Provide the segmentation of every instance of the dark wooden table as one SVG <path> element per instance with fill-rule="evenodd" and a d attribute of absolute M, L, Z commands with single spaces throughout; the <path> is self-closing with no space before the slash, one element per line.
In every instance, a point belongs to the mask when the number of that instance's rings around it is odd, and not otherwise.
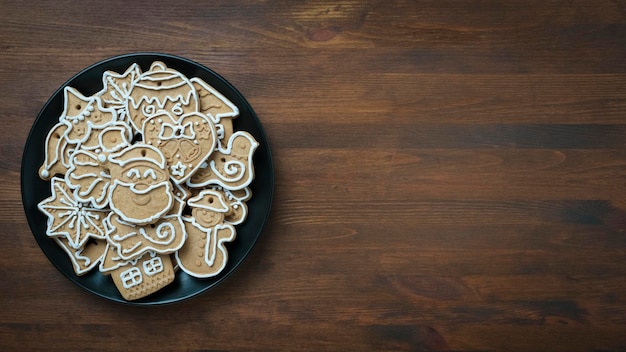
<path fill-rule="evenodd" d="M 282 350 L 511 350 L 626 350 L 626 4 L 618 1 L 276 1 L 163 2 L 155 1 L 4 1 L 0 1 L 0 181 L 5 185 L 0 194 L 0 350 Z M 78 71 L 109 56 L 138 51 L 156 51 L 187 57 L 217 71 L 241 91 L 256 111 L 268 135 L 276 170 L 274 205 L 267 226 L 252 253 L 236 273 L 213 290 L 182 303 L 152 308 L 129 307 L 96 297 L 70 282 L 49 262 L 33 238 L 21 204 L 20 165 L 27 135 L 40 109 L 55 90 Z"/>

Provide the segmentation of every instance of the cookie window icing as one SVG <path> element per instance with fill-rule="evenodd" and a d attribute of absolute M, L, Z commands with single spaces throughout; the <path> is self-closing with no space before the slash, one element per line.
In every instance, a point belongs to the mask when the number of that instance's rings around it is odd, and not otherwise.
<path fill-rule="evenodd" d="M 38 172 L 43 180 L 49 181 L 51 195 L 38 204 L 39 210 L 47 216 L 46 233 L 67 255 L 77 276 L 95 270 L 110 277 L 124 299 L 138 299 L 163 289 L 175 279 L 175 266 L 193 277 L 204 278 L 217 275 L 225 268 L 228 258 L 228 243 L 235 241 L 237 228 L 247 217 L 246 203 L 252 196 L 248 188 L 254 177 L 253 155 L 259 145 L 249 133 L 233 129 L 233 120 L 239 116 L 239 109 L 221 93 L 198 77 L 189 77 L 159 61 L 154 61 L 146 72 L 137 64 L 132 64 L 122 73 L 106 70 L 101 77 L 102 88 L 90 97 L 72 86 L 63 89 L 63 108 L 56 123 L 46 136 L 44 158 Z"/>

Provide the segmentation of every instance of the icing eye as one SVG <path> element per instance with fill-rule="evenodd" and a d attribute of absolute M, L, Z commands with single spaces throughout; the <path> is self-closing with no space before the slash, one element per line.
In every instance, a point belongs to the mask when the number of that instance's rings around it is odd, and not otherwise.
<path fill-rule="evenodd" d="M 140 171 L 136 168 L 132 168 L 127 172 L 126 177 L 127 177 L 132 180 L 133 179 L 140 179 L 141 177 Z"/>
<path fill-rule="evenodd" d="M 148 179 L 148 177 L 152 178 L 152 180 L 157 180 L 157 176 L 154 170 L 150 169 L 149 169 L 145 171 L 143 177 L 144 179 Z"/>

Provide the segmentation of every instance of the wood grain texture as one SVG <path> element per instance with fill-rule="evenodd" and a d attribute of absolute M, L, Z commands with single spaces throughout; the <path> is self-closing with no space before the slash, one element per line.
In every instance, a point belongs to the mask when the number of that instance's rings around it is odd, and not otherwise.
<path fill-rule="evenodd" d="M 395 350 L 618 351 L 626 347 L 626 4 L 618 1 L 494 1 L 249 1 L 22 1 L 1 0 L 0 5 L 0 183 L 0 288 L 0 350 L 277 350 L 344 351 Z M 137 51 L 159 51 L 187 57 L 215 70 L 241 91 L 258 114 L 268 136 L 276 170 L 275 198 L 270 220 L 253 253 L 234 275 L 210 292 L 179 304 L 147 309 L 111 304 L 76 287 L 52 266 L 34 241 L 22 209 L 19 177 L 24 144 L 37 113 L 56 89 L 80 70 L 110 56 Z"/>

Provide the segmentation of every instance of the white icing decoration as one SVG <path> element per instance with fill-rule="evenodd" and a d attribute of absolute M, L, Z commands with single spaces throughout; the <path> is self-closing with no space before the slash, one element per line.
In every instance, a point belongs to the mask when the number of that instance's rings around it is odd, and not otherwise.
<path fill-rule="evenodd" d="M 149 116 L 154 115 L 157 111 L 156 107 L 153 105 L 144 105 L 142 108 L 142 112 L 145 116 Z"/>
<path fill-rule="evenodd" d="M 206 114 L 212 118 L 215 123 L 217 123 L 223 118 L 233 118 L 239 116 L 239 109 L 229 100 L 216 90 L 201 79 L 196 77 L 190 79 L 191 82 L 200 85 L 204 89 L 208 91 L 217 98 L 225 104 L 231 111 L 218 114 L 214 116 L 211 114 Z"/>
<path fill-rule="evenodd" d="M 164 270 L 163 265 L 162 259 L 159 257 L 154 257 L 143 262 L 143 267 L 145 274 L 149 276 L 153 276 L 163 271 Z"/>
<path fill-rule="evenodd" d="M 134 251 L 142 245 L 142 243 L 141 241 L 137 241 L 134 245 L 129 248 L 126 248 L 122 249 L 122 253 L 125 254 L 126 254 L 130 253 Z"/>
<path fill-rule="evenodd" d="M 229 242 L 234 240 L 236 233 L 234 227 L 229 224 L 217 225 L 212 228 L 206 228 L 196 222 L 194 218 L 184 218 L 184 221 L 189 223 L 199 230 L 207 234 L 207 240 L 204 249 L 203 261 L 208 267 L 213 267 L 217 252 L 218 249 L 222 254 L 224 258 L 220 266 L 209 273 L 201 273 L 187 267 L 179 256 L 178 252 L 175 253 L 176 260 L 182 270 L 193 277 L 202 278 L 212 277 L 218 275 L 225 267 L 227 262 L 228 254 L 223 243 Z M 217 240 L 217 233 L 222 229 L 228 229 L 231 235 Z"/>
<path fill-rule="evenodd" d="M 211 169 L 214 174 L 222 180 L 229 183 L 236 182 L 242 179 L 245 174 L 246 170 L 246 165 L 242 162 L 235 160 L 229 160 L 224 163 L 224 175 L 216 168 L 214 160 L 211 160 L 209 164 Z"/>
<path fill-rule="evenodd" d="M 125 289 L 128 289 L 137 285 L 141 284 L 143 280 L 141 272 L 138 268 L 133 267 L 120 273 L 120 279 L 122 280 L 122 284 Z"/>
<path fill-rule="evenodd" d="M 81 275 L 91 270 L 100 263 L 104 256 L 106 252 L 103 252 L 99 257 L 92 260 L 82 254 L 84 248 L 77 250 L 67 246 L 64 241 L 58 238 L 55 238 L 56 243 L 64 250 L 70 259 L 73 265 L 76 274 Z M 81 261 L 82 263 L 78 262 Z"/>
<path fill-rule="evenodd" d="M 68 240 L 69 245 L 73 248 L 77 249 L 83 246 L 90 237 L 104 239 L 105 237 L 104 229 L 96 221 L 100 220 L 99 210 L 88 206 L 76 200 L 73 194 L 66 192 L 61 185 L 65 184 L 63 179 L 55 177 L 51 181 L 52 195 L 38 204 L 38 209 L 48 216 L 46 235 L 50 237 L 63 236 Z M 62 229 L 66 224 L 69 229 L 76 231 L 69 232 Z M 61 220 L 55 225 L 55 219 Z"/>
<path fill-rule="evenodd" d="M 115 122 L 117 118 L 117 111 L 113 108 L 105 108 L 102 104 L 101 100 L 98 96 L 87 97 L 83 95 L 75 89 L 71 87 L 65 87 L 64 92 L 64 107 L 63 112 L 59 119 L 60 122 L 67 121 L 69 127 L 65 134 L 69 143 L 83 143 L 88 139 L 93 128 L 98 128 L 107 126 Z M 85 106 L 82 109 L 77 115 L 68 115 L 70 108 L 68 105 L 71 99 L 69 97 L 70 95 L 74 96 L 78 99 L 83 102 Z M 85 119 L 85 116 L 91 116 L 90 111 L 94 111 L 96 105 L 98 110 L 103 113 L 101 116 L 108 114 L 110 114 L 110 119 L 106 119 L 96 124 L 92 119 Z M 85 130 L 82 137 L 74 137 L 72 132 L 80 122 L 84 126 Z M 88 110 L 90 106 L 92 110 Z"/>
<path fill-rule="evenodd" d="M 98 160 L 102 163 L 106 162 L 107 158 L 107 156 L 103 154 L 99 154 L 98 156 Z"/>
<path fill-rule="evenodd" d="M 185 173 L 185 170 L 188 168 L 180 161 L 178 161 L 178 163 L 174 165 L 172 165 L 170 171 L 171 175 L 183 177 Z"/>
<path fill-rule="evenodd" d="M 195 197 L 191 198 L 187 201 L 187 205 L 191 207 L 206 209 L 217 212 L 221 212 L 224 213 L 228 211 L 228 205 L 224 201 L 222 195 L 218 192 L 214 190 L 209 189 L 205 189 L 198 193 Z M 208 197 L 218 200 L 211 203 L 203 202 L 203 200 Z"/>
<path fill-rule="evenodd" d="M 176 103 L 172 108 L 171 110 L 174 114 L 179 116 L 183 114 L 184 112 L 180 103 Z"/>
<path fill-rule="evenodd" d="M 173 204 L 174 199 L 171 191 L 172 187 L 170 182 L 167 180 L 163 182 L 152 185 L 143 190 L 136 189 L 134 184 L 129 184 L 116 179 L 114 179 L 110 187 L 109 196 L 108 194 L 109 205 L 112 210 L 124 220 L 133 223 L 150 223 L 155 221 L 169 211 Z M 111 201 L 111 196 L 119 186 L 125 187 L 137 195 L 144 195 L 152 191 L 157 188 L 165 186 L 166 190 L 164 191 L 167 195 L 168 203 L 163 209 L 157 211 L 149 217 L 140 219 L 131 217 L 129 214 L 125 214 L 122 210 Z"/>
<path fill-rule="evenodd" d="M 250 143 L 250 149 L 247 156 L 247 165 L 235 160 L 230 160 L 225 163 L 225 175 L 222 175 L 216 168 L 214 160 L 210 160 L 208 167 L 210 167 L 215 176 L 201 182 L 196 183 L 191 180 L 194 178 L 189 178 L 186 182 L 188 186 L 196 188 L 203 187 L 211 184 L 215 184 L 233 190 L 238 190 L 247 187 L 252 181 L 254 177 L 253 166 L 253 155 L 259 143 L 255 141 L 253 137 L 246 132 L 239 131 L 232 134 L 225 149 L 218 144 L 216 150 L 220 153 L 226 156 L 230 155 L 232 151 L 235 139 L 241 137 L 246 138 Z M 248 177 L 243 181 L 247 168 L 249 170 Z M 234 185 L 230 182 L 236 182 L 241 184 Z"/>
<path fill-rule="evenodd" d="M 164 140 L 177 139 L 181 138 L 194 139 L 195 137 L 195 132 L 191 122 L 184 125 L 174 125 L 167 123 L 162 123 L 158 138 Z M 162 122 L 160 118 L 159 120 L 160 124 Z"/>

